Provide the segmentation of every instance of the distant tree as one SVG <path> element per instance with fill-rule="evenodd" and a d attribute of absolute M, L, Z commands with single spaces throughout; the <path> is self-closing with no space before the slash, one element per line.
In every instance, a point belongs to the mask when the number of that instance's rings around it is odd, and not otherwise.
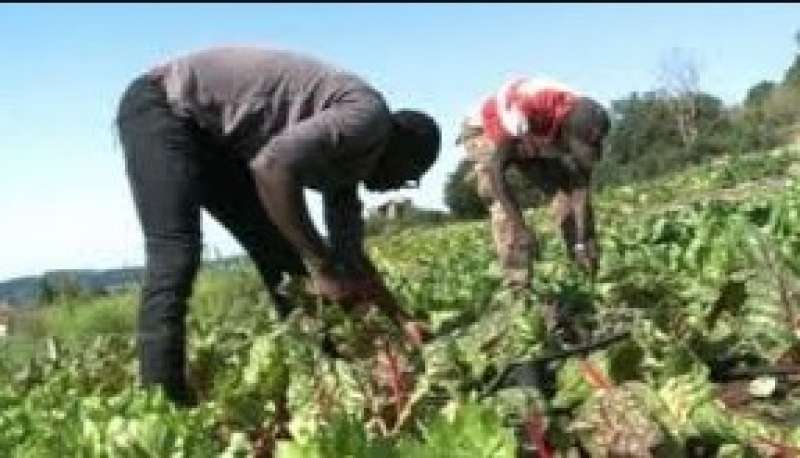
<path fill-rule="evenodd" d="M 654 177 L 718 154 L 757 151 L 774 147 L 784 142 L 800 139 L 800 29 L 794 36 L 798 51 L 781 82 L 761 81 L 750 88 L 741 107 L 726 107 L 719 98 L 699 90 L 699 70 L 695 59 L 689 53 L 675 48 L 663 58 L 659 70 L 660 87 L 651 92 L 635 93 L 611 103 L 612 126 L 608 139 L 605 157 L 595 172 L 595 183 L 597 187 Z"/>
<path fill-rule="evenodd" d="M 42 275 L 39 285 L 39 295 L 40 303 L 45 304 L 52 304 L 68 302 L 72 300 L 85 298 L 92 296 L 95 292 L 82 285 L 77 274 L 70 272 L 52 272 Z"/>
<path fill-rule="evenodd" d="M 728 113 L 722 101 L 712 95 L 698 91 L 692 94 L 691 116 L 684 119 L 692 121 L 691 138 L 686 137 L 687 123 L 677 122 L 676 110 L 681 104 L 663 90 L 641 93 L 633 93 L 625 98 L 612 101 L 610 109 L 612 127 L 608 137 L 605 157 L 596 169 L 594 182 L 597 187 L 650 178 L 678 169 L 688 163 L 701 161 L 704 157 L 724 152 L 730 148 L 733 130 Z"/>
<path fill-rule="evenodd" d="M 784 79 L 777 83 L 769 81 L 762 81 L 751 88 L 748 92 L 743 105 L 743 109 L 736 115 L 736 122 L 743 142 L 753 148 L 763 149 L 773 147 L 785 142 L 798 139 L 798 124 L 800 124 L 800 29 L 794 34 L 794 39 L 797 49 L 793 62 L 784 73 Z"/>
<path fill-rule="evenodd" d="M 57 295 L 56 290 L 51 284 L 48 280 L 48 278 L 46 275 L 42 275 L 39 279 L 38 292 L 37 302 L 42 305 L 49 305 L 55 302 Z"/>
<path fill-rule="evenodd" d="M 797 127 L 800 122 L 800 85 L 796 86 L 784 84 L 772 91 L 771 96 L 764 102 L 764 122 L 774 125 L 777 130 L 785 133 Z M 787 140 L 785 134 L 781 134 L 782 140 Z"/>
<path fill-rule="evenodd" d="M 784 84 L 796 88 L 800 88 L 800 53 L 797 53 L 795 57 L 794 61 L 790 67 L 786 70 L 784 77 Z"/>
<path fill-rule="evenodd" d="M 784 84 L 800 90 L 800 30 L 797 30 L 794 37 L 797 48 L 794 60 L 792 64 L 786 71 L 784 75 Z"/>
<path fill-rule="evenodd" d="M 660 78 L 662 85 L 660 90 L 662 98 L 674 121 L 683 146 L 686 151 L 691 149 L 699 134 L 697 122 L 698 114 L 697 97 L 699 93 L 699 70 L 695 59 L 683 50 L 675 48 L 662 59 L 660 70 Z"/>
<path fill-rule="evenodd" d="M 783 81 L 773 89 L 763 103 L 763 112 L 760 121 L 775 132 L 779 142 L 794 141 L 800 139 L 800 29 L 793 35 L 797 47 L 793 62 L 785 71 Z"/>
<path fill-rule="evenodd" d="M 632 93 L 629 97 L 611 102 L 612 129 L 609 133 L 606 157 L 609 161 L 621 164 L 626 164 L 637 160 L 648 153 L 656 146 L 674 147 L 679 146 L 671 116 L 670 109 L 655 92 L 647 92 L 642 94 Z"/>
<path fill-rule="evenodd" d="M 488 214 L 488 210 L 477 192 L 477 184 L 476 177 L 472 176 L 473 163 L 463 159 L 458 165 L 456 169 L 449 177 L 444 189 L 445 203 L 453 216 L 460 219 L 470 219 L 481 218 Z M 538 206 L 546 203 L 546 198 L 536 185 L 521 173 L 517 168 L 512 166 L 506 172 L 507 181 L 520 207 L 524 209 Z"/>
<path fill-rule="evenodd" d="M 444 201 L 450 212 L 454 217 L 465 219 L 471 219 L 484 217 L 488 213 L 485 205 L 478 194 L 474 180 L 469 179 L 469 175 L 472 170 L 473 163 L 466 160 L 461 160 L 457 166 L 455 171 L 449 175 L 444 191 Z"/>
<path fill-rule="evenodd" d="M 751 87 L 748 91 L 744 101 L 744 105 L 749 108 L 756 109 L 760 109 L 765 101 L 767 100 L 776 86 L 776 82 L 764 80 Z"/>

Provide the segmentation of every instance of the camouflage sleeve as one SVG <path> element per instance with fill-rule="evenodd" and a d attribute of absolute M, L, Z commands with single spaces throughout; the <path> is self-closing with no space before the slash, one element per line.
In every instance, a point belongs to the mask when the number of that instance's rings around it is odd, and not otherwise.
<path fill-rule="evenodd" d="M 368 269 L 368 259 L 363 250 L 364 232 L 364 226 L 361 213 L 363 206 L 357 195 L 356 187 L 352 186 L 333 192 L 323 194 L 324 218 L 328 231 L 328 238 L 337 270 L 343 273 L 352 274 L 365 274 Z"/>
<path fill-rule="evenodd" d="M 599 257 L 599 251 L 596 238 L 594 216 L 591 201 L 591 190 L 587 187 L 580 187 L 573 189 L 570 200 L 575 222 L 575 242 L 571 248 L 571 253 L 579 263 L 593 274 L 596 270 Z"/>
<path fill-rule="evenodd" d="M 575 213 L 573 206 L 574 201 L 573 197 L 576 181 L 571 175 L 570 169 L 563 164 L 563 158 L 543 158 L 525 161 L 523 165 L 523 171 L 530 181 L 536 184 L 548 197 L 552 197 L 552 208 L 555 225 L 560 229 L 565 245 L 570 256 L 574 258 L 574 246 L 577 240 Z"/>
<path fill-rule="evenodd" d="M 571 259 L 581 262 L 596 263 L 598 256 L 596 240 L 594 215 L 591 203 L 591 190 L 584 176 L 575 177 L 564 167 L 559 175 L 557 170 L 552 170 L 554 176 L 561 176 L 553 201 L 554 216 L 556 223 L 560 228 L 567 252 Z"/>
<path fill-rule="evenodd" d="M 602 151 L 602 143 L 595 142 L 591 143 L 576 135 L 567 135 L 567 154 L 562 155 L 562 162 L 570 180 L 565 181 L 564 191 L 568 196 L 568 206 L 571 214 L 573 225 L 573 233 L 571 243 L 568 250 L 580 264 L 594 272 L 599 256 L 599 252 L 596 240 L 595 221 L 592 205 L 591 188 L 591 178 L 594 161 L 601 157 Z"/>
<path fill-rule="evenodd" d="M 530 285 L 530 266 L 534 253 L 535 239 L 534 234 L 527 229 L 521 212 L 506 180 L 505 171 L 510 162 L 510 152 L 508 148 L 499 148 L 481 135 L 464 136 L 463 141 L 468 157 L 474 164 L 474 175 L 477 180 L 477 191 L 489 209 L 493 239 L 506 282 L 510 287 L 525 288 Z"/>

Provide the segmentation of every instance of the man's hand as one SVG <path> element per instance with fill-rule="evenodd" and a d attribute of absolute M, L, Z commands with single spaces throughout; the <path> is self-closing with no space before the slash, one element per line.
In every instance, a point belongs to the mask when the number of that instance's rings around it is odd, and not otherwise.
<path fill-rule="evenodd" d="M 406 321 L 403 325 L 403 330 L 408 341 L 412 343 L 415 346 L 421 346 L 430 336 L 430 331 L 424 323 L 417 321 Z"/>
<path fill-rule="evenodd" d="M 411 315 L 401 308 L 379 277 L 376 274 L 371 277 L 374 284 L 375 296 L 370 297 L 368 301 L 375 305 L 402 329 L 407 340 L 414 346 L 421 346 L 429 337 L 430 333 L 424 323 L 412 319 Z"/>
<path fill-rule="evenodd" d="M 427 338 L 429 334 L 423 323 L 412 320 L 411 316 L 398 305 L 391 294 L 377 275 L 368 275 L 364 277 L 341 277 L 324 270 L 315 275 L 313 280 L 315 289 L 312 293 L 321 296 L 350 308 L 356 308 L 374 305 L 385 314 L 402 329 L 408 341 L 417 346 L 421 345 Z"/>
<path fill-rule="evenodd" d="M 377 299 L 380 295 L 380 289 L 376 283 L 370 278 L 348 277 L 337 274 L 329 269 L 323 269 L 313 275 L 312 280 L 313 284 L 311 293 L 346 306 L 353 306 L 366 301 Z"/>
<path fill-rule="evenodd" d="M 509 268 L 504 270 L 504 281 L 508 288 L 514 291 L 521 292 L 527 291 L 531 287 L 530 273 L 527 266 L 522 268 Z"/>

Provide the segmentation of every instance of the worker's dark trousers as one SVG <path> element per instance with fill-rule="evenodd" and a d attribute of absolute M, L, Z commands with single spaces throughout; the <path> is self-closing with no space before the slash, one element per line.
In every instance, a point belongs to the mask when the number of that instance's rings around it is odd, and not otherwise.
<path fill-rule="evenodd" d="M 167 104 L 165 94 L 157 84 L 145 77 L 140 77 L 129 86 L 121 100 L 118 117 L 120 137 L 124 150 L 128 177 L 146 245 L 146 267 L 138 323 L 138 343 L 142 383 L 162 385 L 173 400 L 180 401 L 187 395 L 184 371 L 185 361 L 185 316 L 194 278 L 201 258 L 201 208 L 207 211 L 233 234 L 254 261 L 269 291 L 273 293 L 284 272 L 297 273 L 304 271 L 301 260 L 270 220 L 260 203 L 249 169 L 245 161 L 215 147 L 191 121 L 174 115 Z M 285 314 L 287 303 L 279 304 L 279 311 Z"/>

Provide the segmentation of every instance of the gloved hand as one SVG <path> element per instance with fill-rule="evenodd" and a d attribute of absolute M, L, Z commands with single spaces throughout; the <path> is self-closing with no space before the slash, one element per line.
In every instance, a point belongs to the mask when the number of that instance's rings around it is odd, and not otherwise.
<path fill-rule="evenodd" d="M 584 244 L 576 243 L 573 247 L 574 260 L 582 270 L 590 274 L 594 278 L 597 269 L 598 259 L 598 251 L 595 242 L 591 241 Z"/>
<path fill-rule="evenodd" d="M 508 268 L 504 270 L 504 282 L 507 287 L 515 291 L 523 292 L 529 289 L 531 285 L 530 274 L 529 269 L 525 268 Z"/>

